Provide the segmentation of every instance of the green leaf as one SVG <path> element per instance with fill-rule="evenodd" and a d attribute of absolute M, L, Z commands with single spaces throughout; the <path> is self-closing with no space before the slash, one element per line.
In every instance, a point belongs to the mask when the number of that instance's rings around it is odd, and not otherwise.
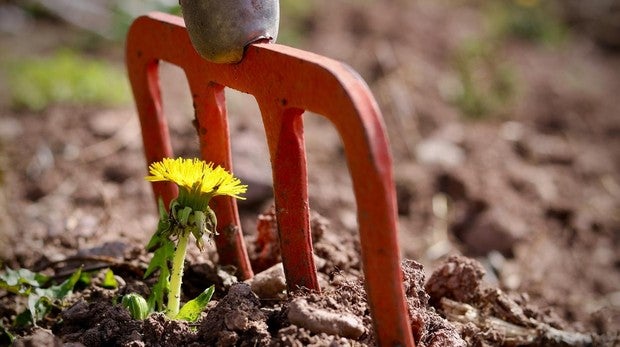
<path fill-rule="evenodd" d="M 160 217 L 160 221 L 162 219 L 168 219 L 169 217 L 169 215 L 163 201 L 163 198 L 160 196 L 158 199 L 158 209 Z"/>
<path fill-rule="evenodd" d="M 175 248 L 173 242 L 166 239 L 155 252 L 143 277 L 146 278 L 158 269 L 160 271 L 157 283 L 153 287 L 152 292 L 148 299 L 148 305 L 151 310 L 163 311 L 164 307 L 164 297 L 169 289 L 169 282 L 170 272 L 168 264 L 173 258 Z"/>
<path fill-rule="evenodd" d="M 124 296 L 122 300 L 122 306 L 127 308 L 133 318 L 139 320 L 144 320 L 148 315 L 150 311 L 147 302 L 143 297 L 136 293 L 131 293 Z"/>
<path fill-rule="evenodd" d="M 170 277 L 169 272 L 167 269 L 165 272 L 161 271 L 158 280 L 153 287 L 152 292 L 148 299 L 148 304 L 150 311 L 154 311 L 163 312 L 165 307 L 164 304 L 164 296 L 168 293 L 170 286 Z"/>
<path fill-rule="evenodd" d="M 172 259 L 174 252 L 174 244 L 171 240 L 167 240 L 161 244 L 161 245 L 154 253 L 153 257 L 150 262 L 145 273 L 143 278 L 148 278 L 151 274 L 157 270 L 168 269 L 168 262 Z"/>
<path fill-rule="evenodd" d="M 78 268 L 69 278 L 59 285 L 53 286 L 45 290 L 51 293 L 50 297 L 56 299 L 62 299 L 68 295 L 72 293 L 73 288 L 80 278 L 81 276 L 82 268 Z"/>
<path fill-rule="evenodd" d="M 15 336 L 6 328 L 4 326 L 0 320 L 0 345 L 12 345 L 13 341 L 15 340 Z"/>
<path fill-rule="evenodd" d="M 0 275 L 0 288 L 16 294 L 28 297 L 27 309 L 23 312 L 17 315 L 14 321 L 14 326 L 24 326 L 30 323 L 34 324 L 45 317 L 52 307 L 60 302 L 68 295 L 72 293 L 73 288 L 81 277 L 82 272 L 80 268 L 61 284 L 47 288 L 41 288 L 51 279 L 47 276 L 24 269 L 17 270 L 7 269 L 5 274 Z"/>
<path fill-rule="evenodd" d="M 167 240 L 171 226 L 169 216 L 164 206 L 161 196 L 158 200 L 158 207 L 160 216 L 157 229 L 155 233 L 149 241 L 146 247 L 147 251 L 152 251 L 161 246 L 161 244 Z"/>
<path fill-rule="evenodd" d="M 62 301 L 64 298 L 72 293 L 73 288 L 80 278 L 82 270 L 80 267 L 66 280 L 60 284 L 45 289 L 43 288 L 35 288 L 28 298 L 28 306 L 33 324 L 36 325 L 36 322 L 44 318 L 45 316 L 58 301 Z"/>
<path fill-rule="evenodd" d="M 146 249 L 149 253 L 150 252 L 154 250 L 160 246 L 163 239 L 160 233 L 159 232 L 159 228 L 158 230 L 151 238 L 147 244 Z"/>
<path fill-rule="evenodd" d="M 118 283 L 114 276 L 114 274 L 112 270 L 108 268 L 106 271 L 102 285 L 103 288 L 110 289 L 115 289 L 118 287 Z"/>
<path fill-rule="evenodd" d="M 78 283 L 79 283 L 84 286 L 88 286 L 91 285 L 92 281 L 93 272 L 82 272 L 78 281 Z"/>
<path fill-rule="evenodd" d="M 39 321 L 43 319 L 50 310 L 52 306 L 52 300 L 48 297 L 44 295 L 40 296 L 35 294 L 28 297 L 28 309 L 30 313 L 31 318 L 34 325 Z"/>
<path fill-rule="evenodd" d="M 25 296 L 30 294 L 32 288 L 40 287 L 46 284 L 50 278 L 42 274 L 33 272 L 27 269 L 22 269 L 14 270 L 7 268 L 5 273 L 0 275 L 0 289 L 4 289 L 12 293 Z"/>
<path fill-rule="evenodd" d="M 199 296 L 183 305 L 176 317 L 176 319 L 183 320 L 190 322 L 195 322 L 199 318 L 200 314 L 208 304 L 210 301 L 214 292 L 214 286 L 212 285 L 203 292 Z"/>
<path fill-rule="evenodd" d="M 29 310 L 27 309 L 16 315 L 16 316 L 12 324 L 16 327 L 24 327 L 32 323 L 32 315 L 31 315 Z"/>

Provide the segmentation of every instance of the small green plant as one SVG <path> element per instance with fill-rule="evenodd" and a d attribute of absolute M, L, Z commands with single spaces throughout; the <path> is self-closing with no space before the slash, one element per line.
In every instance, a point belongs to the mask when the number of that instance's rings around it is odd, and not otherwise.
<path fill-rule="evenodd" d="M 108 268 L 105 272 L 103 281 L 102 281 L 101 285 L 103 288 L 110 289 L 117 289 L 118 287 L 118 282 L 114 276 L 114 274 L 112 270 Z"/>
<path fill-rule="evenodd" d="M 129 102 L 130 92 L 126 77 L 122 71 L 102 61 L 84 58 L 69 50 L 61 50 L 48 57 L 29 58 L 6 63 L 9 90 L 11 101 L 14 108 L 35 111 L 41 111 L 53 104 L 60 103 L 89 104 L 108 106 L 121 105 Z"/>
<path fill-rule="evenodd" d="M 455 95 L 453 100 L 466 117 L 473 118 L 482 118 L 490 114 L 501 112 L 502 108 L 506 106 L 515 94 L 515 77 L 510 65 L 498 59 L 497 48 L 492 41 L 472 40 L 463 43 L 455 53 L 454 65 L 460 85 L 459 92 Z"/>
<path fill-rule="evenodd" d="M 565 28 L 554 13 L 551 3 L 538 0 L 501 0 L 480 3 L 485 25 L 478 36 L 464 40 L 456 49 L 453 55 L 453 65 L 457 81 L 447 95 L 466 117 L 476 119 L 506 114 L 517 94 L 519 81 L 510 61 L 511 57 L 505 55 L 506 43 L 517 40 L 525 40 L 533 43 L 553 46 L 561 43 L 565 35 Z"/>
<path fill-rule="evenodd" d="M 195 321 L 210 300 L 214 290 L 213 285 L 197 297 L 180 308 L 181 288 L 187 246 L 192 235 L 198 248 L 202 250 L 204 246 L 204 237 L 211 238 L 216 232 L 217 219 L 209 204 L 211 199 L 216 196 L 224 195 L 242 199 L 241 194 L 245 193 L 247 187 L 220 166 L 215 167 L 201 160 L 180 158 L 174 159 L 166 158 L 161 161 L 153 163 L 149 168 L 150 176 L 145 177 L 150 182 L 166 181 L 175 183 L 179 189 L 179 196 L 171 202 L 167 211 L 160 199 L 159 204 L 160 217 L 157 229 L 147 246 L 147 250 L 155 252 L 145 274 L 145 278 L 159 270 L 158 279 L 147 302 L 149 312 L 162 311 L 171 319 Z M 142 317 L 143 305 L 138 298 L 127 299 L 127 306 L 138 307 L 135 311 L 141 313 L 134 318 Z M 167 300 L 163 299 L 167 292 Z"/>
<path fill-rule="evenodd" d="M 553 12 L 552 5 L 549 1 L 529 0 L 504 0 L 500 1 L 487 2 L 486 15 L 492 30 L 496 35 L 503 37 L 514 37 L 535 42 L 551 45 L 559 44 L 564 38 L 567 30 L 558 17 Z"/>
<path fill-rule="evenodd" d="M 303 42 L 308 30 L 308 20 L 312 17 L 314 10 L 314 2 L 310 1 L 286 0 L 280 0 L 281 16 L 280 21 L 281 19 L 280 31 L 278 35 L 278 42 L 291 45 L 298 45 Z"/>
<path fill-rule="evenodd" d="M 27 308 L 15 318 L 15 325 L 20 326 L 24 326 L 30 323 L 35 325 L 47 315 L 53 307 L 63 307 L 65 298 L 72 293 L 74 286 L 80 279 L 82 273 L 81 269 L 76 270 L 69 278 L 60 284 L 48 286 L 51 280 L 48 276 L 25 269 L 14 270 L 7 268 L 5 273 L 0 274 L 0 288 L 14 294 L 27 297 Z"/>

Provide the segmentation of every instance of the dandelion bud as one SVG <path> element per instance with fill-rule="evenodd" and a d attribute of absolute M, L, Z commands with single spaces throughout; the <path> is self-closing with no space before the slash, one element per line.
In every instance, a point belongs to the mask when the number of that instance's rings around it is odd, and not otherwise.
<path fill-rule="evenodd" d="M 133 318 L 139 320 L 144 320 L 148 316 L 149 312 L 148 304 L 144 298 L 138 294 L 134 293 L 131 293 L 124 296 L 122 300 L 122 306 L 127 308 Z"/>

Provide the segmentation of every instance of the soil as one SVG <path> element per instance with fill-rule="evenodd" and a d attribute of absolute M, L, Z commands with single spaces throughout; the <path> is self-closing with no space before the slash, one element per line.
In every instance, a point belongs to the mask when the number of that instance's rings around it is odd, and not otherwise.
<path fill-rule="evenodd" d="M 399 227 L 403 274 L 413 333 L 419 346 L 620 345 L 620 98 L 620 56 L 576 25 L 562 44 L 552 47 L 525 40 L 507 39 L 497 48 L 495 59 L 511 64 L 519 81 L 514 100 L 482 119 L 465 118 L 445 94 L 454 77 L 453 54 L 464 40 L 485 32 L 480 4 L 450 4 L 432 1 L 335 2 L 317 1 L 314 15 L 303 24 L 305 35 L 302 48 L 349 63 L 368 82 L 382 109 L 392 147 L 399 207 Z M 91 106 L 55 105 L 40 113 L 11 110 L 5 97 L 0 98 L 0 262 L 13 268 L 24 267 L 63 279 L 81 264 L 87 270 L 112 269 L 121 285 L 116 289 L 104 289 L 96 278 L 91 286 L 77 288 L 63 309 L 54 310 L 38 327 L 14 330 L 17 346 L 172 346 L 189 345 L 362 346 L 375 344 L 372 323 L 366 302 L 356 229 L 355 204 L 346 167 L 333 164 L 344 162 L 342 147 L 335 131 L 323 119 L 309 115 L 305 118 L 314 247 L 323 293 L 284 293 L 272 204 L 269 161 L 256 106 L 249 96 L 231 92 L 228 98 L 236 175 L 249 185 L 248 200 L 239 205 L 246 240 L 257 278 L 252 282 L 238 283 L 233 269 L 219 265 L 213 245 L 202 253 L 190 247 L 184 283 L 185 300 L 215 283 L 216 295 L 196 324 L 173 322 L 157 314 L 136 322 L 117 302 L 120 295 L 132 292 L 147 294 L 152 283 L 141 279 L 151 256 L 142 249 L 156 227 L 157 216 L 146 174 L 136 114 L 132 106 L 110 109 Z M 176 155 L 190 157 L 199 155 L 192 120 L 191 100 L 180 70 L 165 64 L 161 66 L 163 93 Z M 19 35 L 0 35 L 0 51 L 17 55 L 47 53 L 59 45 L 83 40 L 75 31 L 58 22 L 30 22 Z M 5 328 L 26 303 L 11 294 L 0 292 L 0 319 Z M 89 53 L 121 63 L 122 51 L 115 47 Z"/>

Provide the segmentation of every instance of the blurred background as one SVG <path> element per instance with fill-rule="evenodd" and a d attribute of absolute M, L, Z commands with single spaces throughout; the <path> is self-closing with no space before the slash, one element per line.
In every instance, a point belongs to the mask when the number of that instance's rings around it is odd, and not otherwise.
<path fill-rule="evenodd" d="M 312 1 L 282 0 L 279 42 L 346 62 L 361 74 L 378 100 L 391 142 L 398 195 L 402 255 L 425 263 L 429 272 L 437 260 L 455 252 L 478 258 L 487 266 L 487 280 L 508 290 L 517 290 L 558 309 L 560 316 L 579 328 L 604 332 L 619 329 L 620 315 L 620 107 L 620 1 L 456 0 L 320 0 Z M 74 250 L 107 242 L 145 242 L 157 222 L 149 186 L 142 178 L 146 173 L 139 128 L 123 61 L 125 32 L 134 18 L 153 10 L 181 15 L 175 0 L 0 0 L 0 246 L 0 261 L 11 266 L 31 266 L 42 256 L 52 260 Z M 305 126 L 309 163 L 311 208 L 329 219 L 331 229 L 356 237 L 355 204 L 339 138 L 328 122 L 315 115 L 306 115 Z M 227 89 L 235 173 L 250 185 L 247 201 L 241 205 L 245 234 L 254 234 L 256 216 L 271 204 L 271 170 L 258 109 L 252 97 Z M 198 156 L 198 144 L 191 122 L 194 113 L 182 70 L 162 62 L 160 69 L 165 111 L 169 119 L 175 155 Z"/>

